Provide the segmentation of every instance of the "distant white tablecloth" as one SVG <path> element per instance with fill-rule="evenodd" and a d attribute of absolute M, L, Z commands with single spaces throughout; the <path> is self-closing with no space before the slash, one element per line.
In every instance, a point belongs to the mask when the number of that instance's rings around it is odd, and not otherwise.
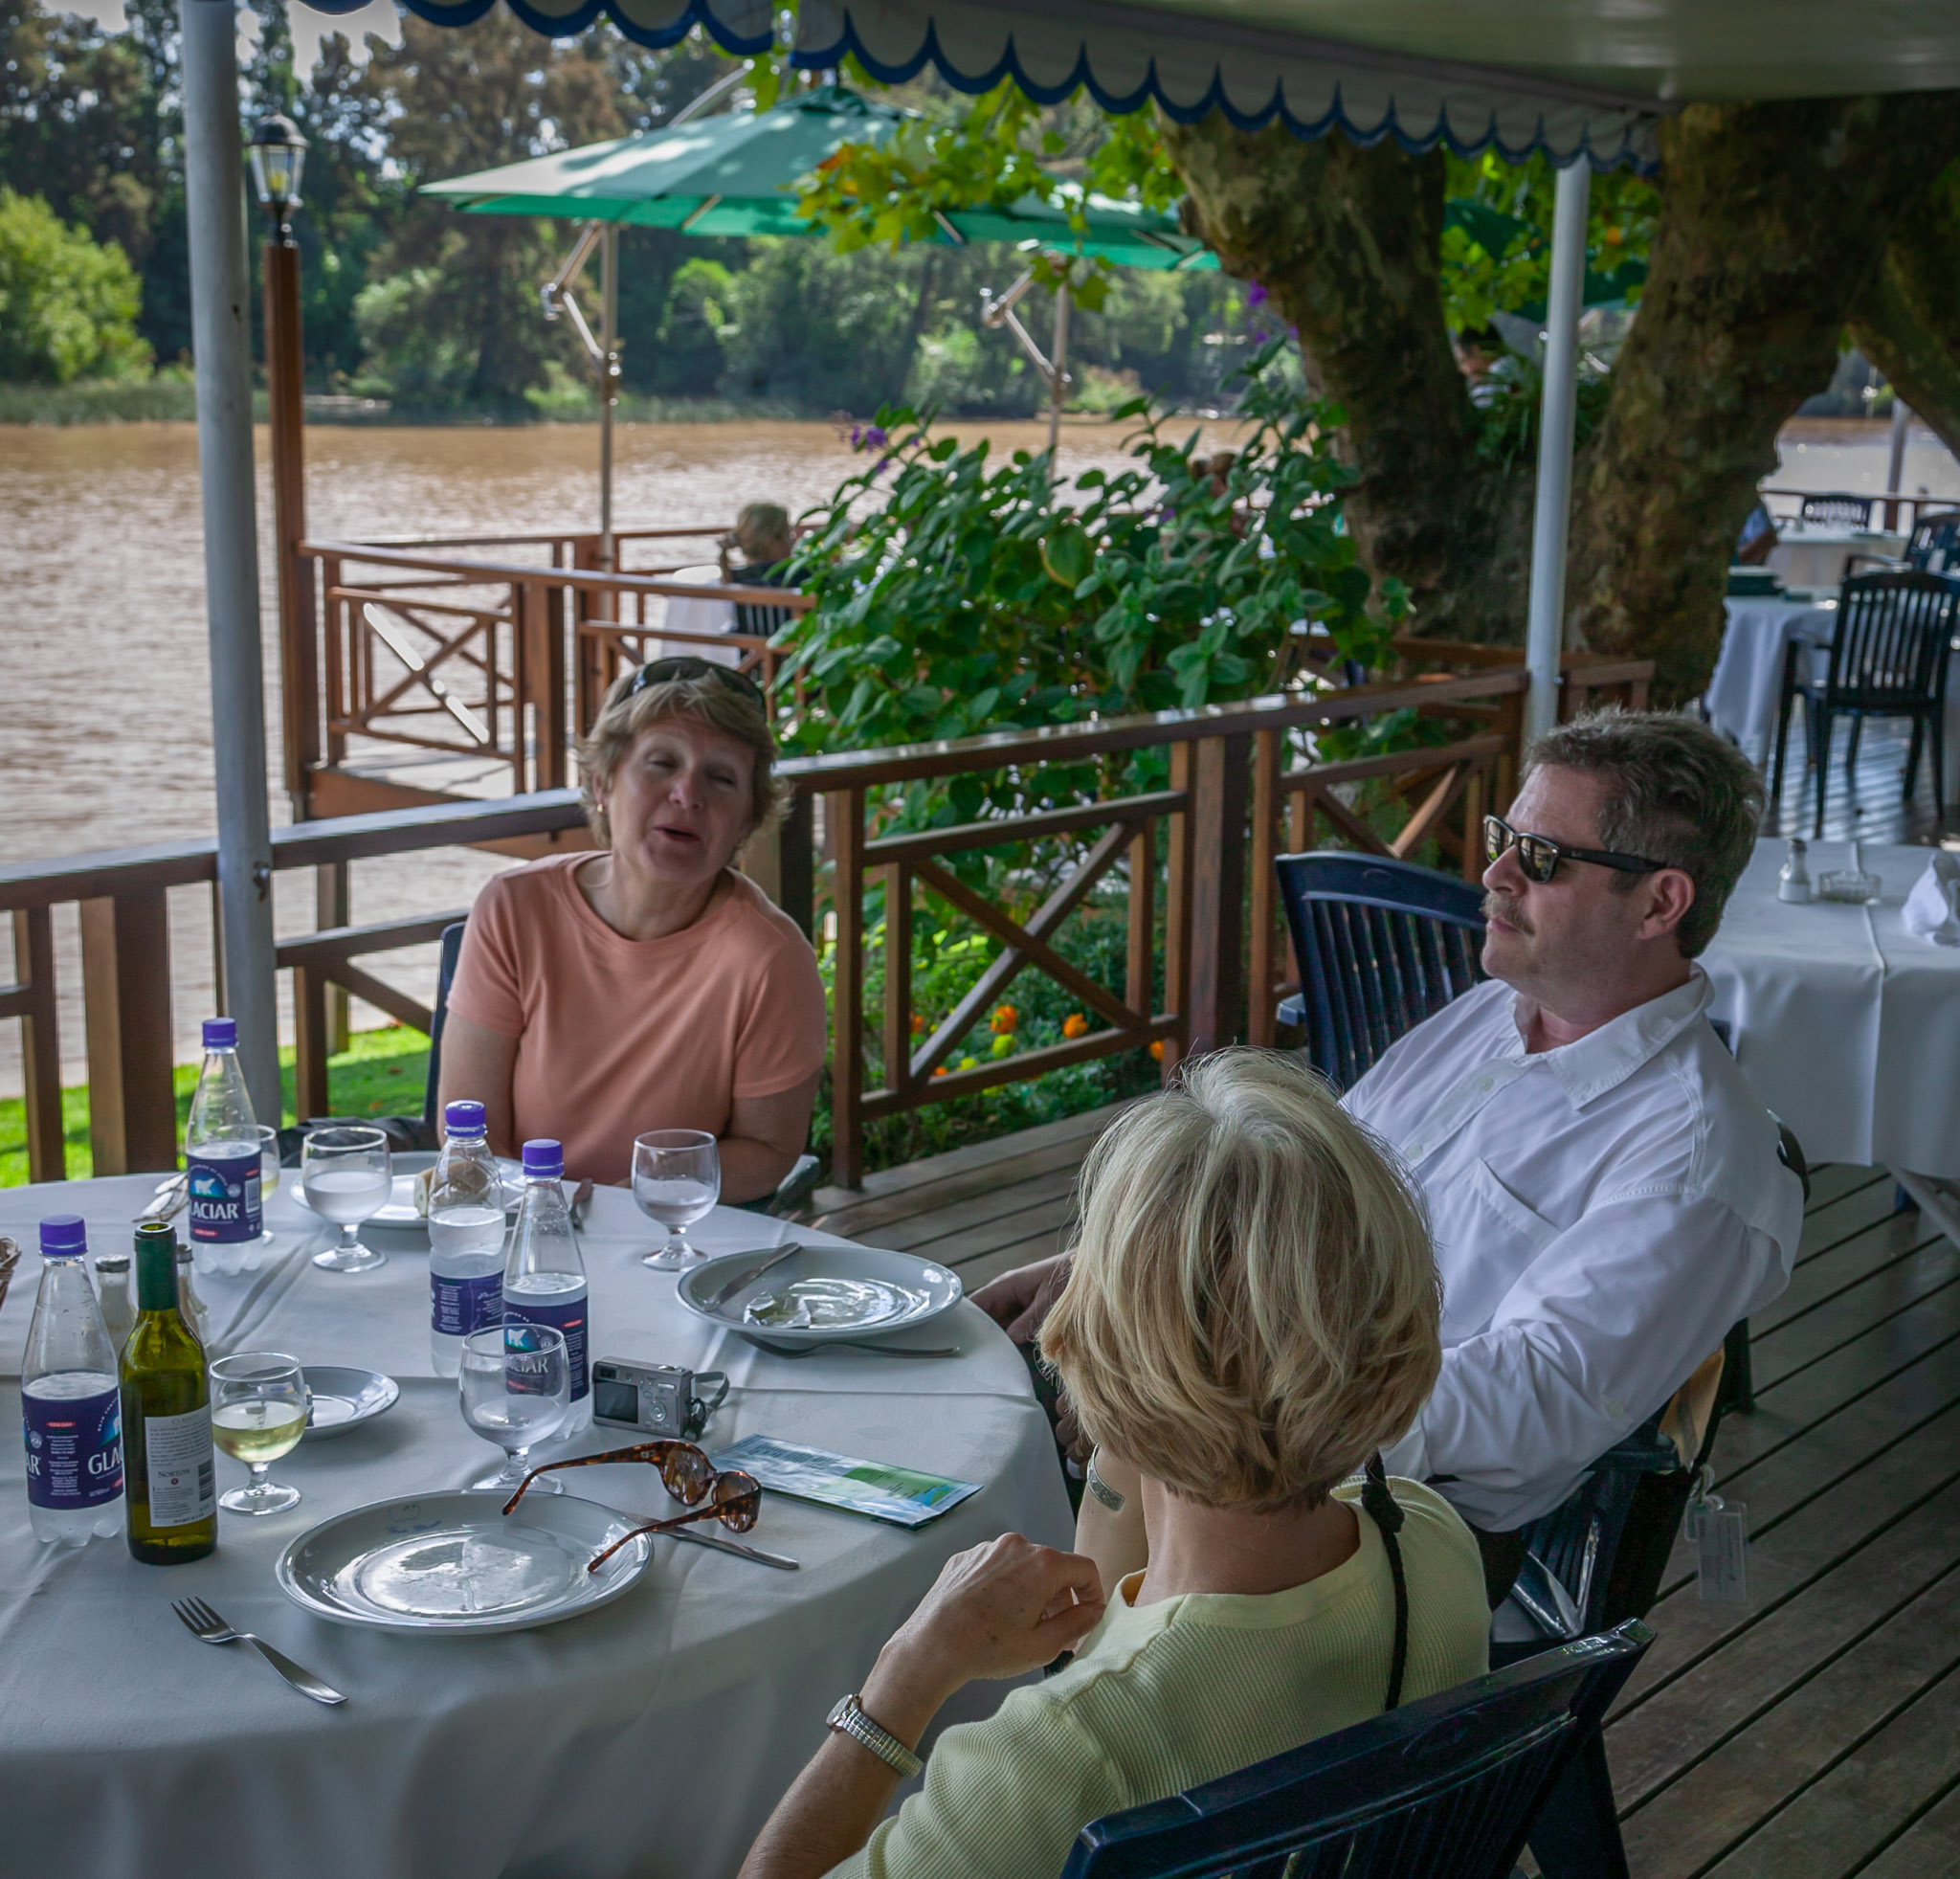
<path fill-rule="evenodd" d="M 1835 591 L 1843 578 L 1846 560 L 1854 553 L 1896 558 L 1904 553 L 1906 537 L 1831 525 L 1815 525 L 1807 527 L 1794 524 L 1779 524 L 1779 545 L 1770 552 L 1766 565 L 1780 574 L 1788 587 Z"/>
<path fill-rule="evenodd" d="M 823 1720 L 953 1552 L 1011 1528 L 1065 1546 L 1072 1531 L 1050 1434 L 1015 1350 L 970 1303 L 947 1320 L 967 1353 L 957 1359 L 905 1361 L 857 1350 L 787 1360 L 703 1326 L 676 1304 L 674 1278 L 636 1264 L 657 1234 L 622 1190 L 600 1189 L 585 1239 L 596 1355 L 628 1355 L 727 1370 L 734 1388 L 704 1439 L 716 1446 L 758 1431 L 984 1483 L 984 1490 L 917 1533 L 768 1496 L 755 1539 L 802 1560 L 794 1576 L 663 1539 L 642 1582 L 612 1606 L 559 1625 L 500 1638 L 430 1640 L 337 1626 L 298 1610 L 275 1587 L 272 1566 L 289 1540 L 337 1510 L 420 1489 L 461 1487 L 497 1455 L 460 1422 L 455 1383 L 431 1375 L 426 1252 L 394 1240 L 385 1269 L 349 1277 L 310 1265 L 327 1232 L 281 1192 L 268 1217 L 298 1238 L 258 1274 L 201 1282 L 218 1345 L 377 1368 L 401 1380 L 402 1400 L 374 1423 L 300 1448 L 272 1470 L 306 1496 L 291 1513 L 252 1519 L 221 1512 L 218 1554 L 177 1569 L 137 1566 L 120 1539 L 74 1551 L 37 1544 L 28 1526 L 21 1444 L 9 1434 L 0 1471 L 0 1870 L 13 1879 L 565 1879 L 731 1874 L 768 1811 L 824 1734 Z M 147 1176 L 0 1190 L 0 1228 L 33 1244 L 32 1222 L 50 1212 L 81 1211 L 95 1250 L 128 1246 L 131 1218 L 156 1180 Z M 333 1711 L 300 1698 L 247 1650 L 202 1646 L 173 1618 L 167 1601 L 191 1594 L 272 1641 L 349 1695 Z M 30 1254 L 0 1315 L 0 1420 L 17 1428 L 19 1365 L 40 1262 Z M 653 1516 L 670 1509 L 650 1470 L 622 1466 L 575 1477 L 574 1492 Z M 708 1251 L 772 1242 L 775 1221 L 721 1209 L 699 1230 Z M 991 1712 L 1005 1686 L 973 1685 L 947 1719 Z M 629 1431 L 594 1426 L 574 1452 L 627 1444 Z"/>
<path fill-rule="evenodd" d="M 1704 698 L 1711 720 L 1760 767 L 1767 768 L 1773 751 L 1786 649 L 1792 639 L 1805 638 L 1828 645 L 1836 621 L 1836 599 L 1813 603 L 1767 597 L 1730 597 L 1725 601 L 1726 627 L 1718 662 Z"/>
<path fill-rule="evenodd" d="M 736 630 L 736 615 L 733 602 L 704 597 L 676 597 L 666 600 L 665 627 L 674 631 L 694 634 L 730 634 Z M 661 641 L 661 656 L 690 655 L 733 667 L 740 664 L 741 649 L 735 646 L 718 646 L 694 639 L 675 639 Z M 723 575 L 718 564 L 678 569 L 670 578 L 680 584 L 703 586 L 722 584 Z"/>
<path fill-rule="evenodd" d="M 1960 1177 L 1960 950 L 1935 947 L 1904 931 L 1900 907 L 1929 861 L 1928 848 L 1858 843 L 1863 867 L 1882 879 L 1882 902 L 1869 907 L 1817 902 L 1790 906 L 1775 899 L 1785 842 L 1765 838 L 1728 906 L 1720 931 L 1701 960 L 1715 987 L 1711 1014 L 1733 1024 L 1737 1061 L 1761 1100 L 1792 1127 L 1810 1160 L 1890 1165 L 1947 1178 Z M 1811 879 L 1851 864 L 1853 843 L 1815 840 L 1808 845 Z"/>

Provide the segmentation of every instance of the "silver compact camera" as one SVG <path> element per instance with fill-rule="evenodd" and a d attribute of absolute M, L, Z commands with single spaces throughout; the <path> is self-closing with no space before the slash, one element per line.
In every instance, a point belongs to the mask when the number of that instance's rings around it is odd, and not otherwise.
<path fill-rule="evenodd" d="M 648 1436 L 693 1441 L 726 1396 L 729 1383 L 721 1372 L 694 1373 L 683 1367 L 602 1357 L 594 1362 L 590 1373 L 593 1420 L 638 1430 Z"/>

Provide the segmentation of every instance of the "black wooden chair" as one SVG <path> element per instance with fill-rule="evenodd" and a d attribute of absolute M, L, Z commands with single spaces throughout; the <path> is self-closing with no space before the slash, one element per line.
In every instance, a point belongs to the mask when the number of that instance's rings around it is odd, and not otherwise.
<path fill-rule="evenodd" d="M 1573 1642 L 1169 1799 L 1105 1817 L 1083 1827 L 1062 1870 L 1065 1879 L 1507 1879 L 1538 1810 L 1580 1743 L 1598 1733 L 1599 1722 L 1652 1640 L 1647 1627 L 1635 1622 L 1607 1635 Z"/>
<path fill-rule="evenodd" d="M 1908 800 L 1915 791 L 1923 743 L 1929 743 L 1936 801 L 1944 770 L 1944 712 L 1959 581 L 1915 569 L 1847 576 L 1840 589 L 1838 615 L 1823 675 L 1802 673 L 1811 642 L 1793 639 L 1786 656 L 1771 785 L 1771 796 L 1781 796 L 1790 720 L 1798 697 L 1806 706 L 1807 762 L 1815 767 L 1815 834 L 1821 836 L 1832 734 L 1838 717 L 1852 721 L 1845 772 L 1854 774 L 1862 722 L 1868 717 L 1911 719 L 1913 728 L 1902 790 Z"/>
<path fill-rule="evenodd" d="M 1801 522 L 1845 525 L 1861 529 L 1868 527 L 1874 499 L 1841 493 L 1808 495 L 1802 501 L 1798 517 Z"/>
<path fill-rule="evenodd" d="M 1481 886 L 1405 861 L 1334 850 L 1279 857 L 1276 865 L 1303 992 L 1280 1005 L 1281 1022 L 1304 1027 L 1309 1060 L 1338 1091 L 1351 1086 L 1399 1037 L 1485 976 L 1480 960 L 1484 926 Z"/>
<path fill-rule="evenodd" d="M 437 1128 L 441 1043 L 446 1023 L 447 1006 L 459 956 L 466 923 L 458 922 L 443 929 L 441 936 L 436 996 L 433 1014 L 422 1125 L 426 1139 L 422 1145 L 431 1151 L 439 1145 L 439 1131 Z M 815 1189 L 822 1169 L 818 1157 L 805 1152 L 771 1196 L 750 1202 L 732 1204 L 746 1210 L 787 1217 Z"/>

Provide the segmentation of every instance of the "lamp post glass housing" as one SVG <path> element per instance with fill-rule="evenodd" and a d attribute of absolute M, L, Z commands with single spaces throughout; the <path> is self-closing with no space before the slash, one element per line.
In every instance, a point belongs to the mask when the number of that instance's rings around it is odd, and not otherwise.
<path fill-rule="evenodd" d="M 289 211 L 301 204 L 301 180 L 307 143 L 291 120 L 277 113 L 260 121 L 248 149 L 255 189 L 261 205 L 270 210 L 283 233 Z"/>

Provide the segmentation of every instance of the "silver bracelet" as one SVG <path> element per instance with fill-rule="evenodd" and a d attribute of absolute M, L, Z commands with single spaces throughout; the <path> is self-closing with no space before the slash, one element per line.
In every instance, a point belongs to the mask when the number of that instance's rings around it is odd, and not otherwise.
<path fill-rule="evenodd" d="M 870 1717 L 860 1706 L 857 1692 L 839 1698 L 826 1719 L 828 1729 L 848 1735 L 904 1778 L 917 1775 L 924 1765 L 922 1759 L 899 1738 Z"/>
<path fill-rule="evenodd" d="M 1126 1496 L 1110 1487 L 1102 1477 L 1096 1466 L 1096 1456 L 1092 1453 L 1086 1468 L 1085 1480 L 1087 1488 L 1097 1501 L 1113 1513 L 1121 1512 L 1126 1502 Z"/>

